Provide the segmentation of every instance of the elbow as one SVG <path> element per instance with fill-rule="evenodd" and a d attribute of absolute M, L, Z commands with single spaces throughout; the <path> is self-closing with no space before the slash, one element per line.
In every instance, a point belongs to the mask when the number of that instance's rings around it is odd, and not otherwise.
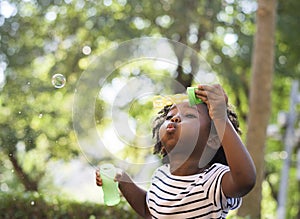
<path fill-rule="evenodd" d="M 245 173 L 244 180 L 244 184 L 246 192 L 246 194 L 250 192 L 255 186 L 256 182 L 256 169 L 254 164 L 252 162 L 252 165 L 249 165 L 249 167 L 247 171 L 245 171 L 246 175 Z"/>
<path fill-rule="evenodd" d="M 247 194 L 255 187 L 256 181 L 256 173 L 255 169 L 248 174 L 247 175 L 244 179 L 242 185 L 243 185 L 241 189 L 242 193 L 243 196 Z"/>
<path fill-rule="evenodd" d="M 248 182 L 247 183 L 245 187 L 246 192 L 247 190 L 246 194 L 250 192 L 255 186 L 256 182 L 256 175 L 255 175 L 251 177 L 250 177 Z"/>
<path fill-rule="evenodd" d="M 252 171 L 250 171 L 251 173 L 249 175 L 249 192 L 253 189 L 256 183 L 256 169 L 254 165 L 253 166 Z"/>

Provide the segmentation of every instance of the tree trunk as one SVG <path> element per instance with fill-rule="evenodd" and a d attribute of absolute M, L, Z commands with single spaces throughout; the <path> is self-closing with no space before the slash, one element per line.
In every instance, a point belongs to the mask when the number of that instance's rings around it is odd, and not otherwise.
<path fill-rule="evenodd" d="M 254 161 L 257 172 L 257 180 L 255 188 L 244 198 L 242 207 L 238 210 L 238 215 L 243 216 L 249 215 L 252 218 L 260 218 L 262 193 L 262 184 L 264 177 L 264 152 L 266 137 L 266 131 L 271 111 L 271 100 L 272 82 L 274 66 L 274 42 L 277 0 L 258 0 L 258 9 L 256 14 L 257 24 L 257 31 L 254 38 L 254 50 L 252 58 L 252 76 L 250 88 L 250 95 L 248 124 L 248 128 L 246 142 L 247 147 Z"/>
<path fill-rule="evenodd" d="M 17 176 L 20 180 L 20 181 L 24 186 L 26 191 L 38 191 L 38 183 L 36 181 L 32 181 L 29 177 L 23 170 L 21 166 L 19 164 L 17 159 L 16 159 L 14 154 L 10 154 L 9 156 L 9 160 L 10 160 L 13 166 Z"/>

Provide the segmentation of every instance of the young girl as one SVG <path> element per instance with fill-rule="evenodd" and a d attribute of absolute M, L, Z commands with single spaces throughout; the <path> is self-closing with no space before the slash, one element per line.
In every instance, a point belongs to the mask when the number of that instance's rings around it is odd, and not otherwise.
<path fill-rule="evenodd" d="M 237 208 L 241 205 L 241 197 L 245 195 L 253 188 L 256 178 L 256 171 L 252 160 L 250 156 L 238 135 L 239 131 L 235 114 L 227 106 L 228 98 L 220 85 L 199 85 L 194 94 L 204 102 L 192 107 L 186 102 L 165 106 L 160 115 L 155 121 L 153 134 L 157 141 L 155 145 L 154 153 L 161 153 L 163 157 L 163 165 L 156 170 L 153 176 L 149 190 L 145 191 L 137 186 L 125 172 L 116 176 L 115 180 L 119 182 L 119 188 L 123 195 L 135 211 L 144 218 L 215 218 L 225 218 L 229 210 Z M 209 157 L 206 152 L 208 147 L 212 147 L 216 151 L 215 156 L 205 162 L 201 162 Z M 98 186 L 102 186 L 102 179 L 96 170 L 96 182 Z"/>

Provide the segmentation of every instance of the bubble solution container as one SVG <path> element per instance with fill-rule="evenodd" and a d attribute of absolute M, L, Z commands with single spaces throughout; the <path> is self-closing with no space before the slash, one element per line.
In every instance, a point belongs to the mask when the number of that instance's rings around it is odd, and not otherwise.
<path fill-rule="evenodd" d="M 116 175 L 116 169 L 113 164 L 107 163 L 106 164 L 102 164 L 100 167 L 100 173 L 102 180 L 103 184 L 102 187 L 104 195 L 104 203 L 108 206 L 112 206 L 117 205 L 120 201 L 120 195 L 118 189 L 118 183 L 114 181 L 114 179 Z"/>
<path fill-rule="evenodd" d="M 189 101 L 190 106 L 193 106 L 197 104 L 202 103 L 202 100 L 196 97 L 195 93 L 195 89 L 198 89 L 195 87 L 188 87 L 187 89 L 187 93 L 189 100 Z"/>

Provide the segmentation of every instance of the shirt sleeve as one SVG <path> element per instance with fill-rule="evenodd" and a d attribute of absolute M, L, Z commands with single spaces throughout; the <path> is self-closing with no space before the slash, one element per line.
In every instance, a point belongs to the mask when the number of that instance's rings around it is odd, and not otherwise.
<path fill-rule="evenodd" d="M 242 203 L 242 198 L 227 198 L 224 193 L 222 189 L 221 182 L 222 178 L 226 172 L 230 171 L 230 170 L 228 166 L 223 166 L 223 165 L 219 167 L 219 168 L 217 180 L 217 191 L 220 191 L 215 194 L 218 196 L 217 199 L 220 199 L 221 208 L 224 210 L 234 210 L 240 207 Z"/>
<path fill-rule="evenodd" d="M 242 198 L 227 198 L 227 206 L 230 210 L 234 210 L 240 207 L 242 203 Z"/>

